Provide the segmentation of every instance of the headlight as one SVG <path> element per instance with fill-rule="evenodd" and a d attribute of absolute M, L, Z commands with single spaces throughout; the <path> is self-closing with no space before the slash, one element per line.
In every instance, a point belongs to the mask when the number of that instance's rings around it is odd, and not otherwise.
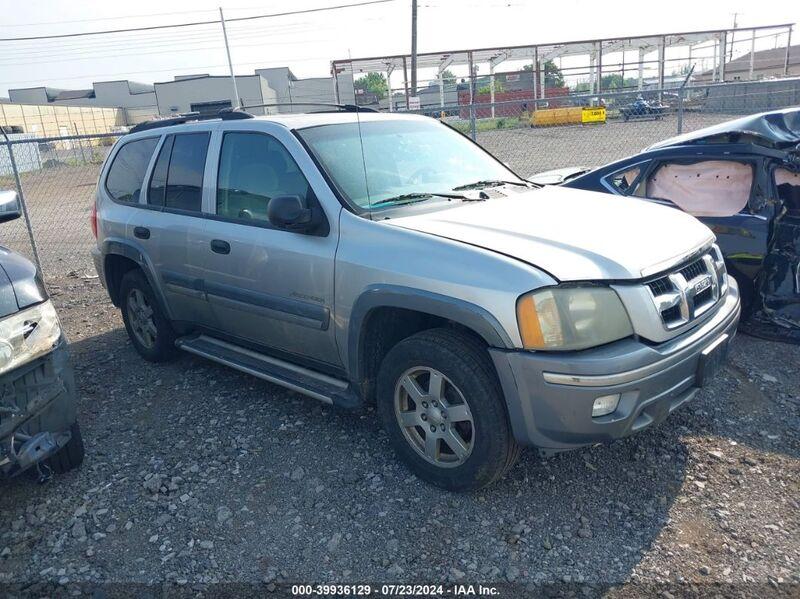
<path fill-rule="evenodd" d="M 522 295 L 517 302 L 517 315 L 519 330 L 525 349 L 550 350 L 579 350 L 604 344 L 633 335 L 633 330 L 629 317 L 618 296 L 612 289 L 601 287 L 553 287 Z"/>
<path fill-rule="evenodd" d="M 24 310 L 0 320 L 0 375 L 47 353 L 57 344 L 61 334 L 60 325 L 56 311 L 50 300 Z"/>

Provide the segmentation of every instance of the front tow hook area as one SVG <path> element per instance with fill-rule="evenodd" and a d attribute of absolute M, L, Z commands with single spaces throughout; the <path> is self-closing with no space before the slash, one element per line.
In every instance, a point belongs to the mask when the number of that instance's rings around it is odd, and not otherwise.
<path fill-rule="evenodd" d="M 8 469 L 6 474 L 13 477 L 18 475 L 30 468 L 43 462 L 54 455 L 70 441 L 71 433 L 67 431 L 55 433 L 44 431 L 23 439 L 18 438 L 24 436 L 18 433 L 12 440 L 10 450 L 5 457 L 5 460 L 0 461 L 0 469 L 4 466 Z M 15 450 L 14 446 L 17 441 L 22 441 L 21 447 Z"/>

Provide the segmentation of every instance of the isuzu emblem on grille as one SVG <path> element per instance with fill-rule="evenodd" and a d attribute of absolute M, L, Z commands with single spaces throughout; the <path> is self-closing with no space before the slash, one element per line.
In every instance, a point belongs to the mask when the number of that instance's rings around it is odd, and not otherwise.
<path fill-rule="evenodd" d="M 652 295 L 657 309 L 663 318 L 664 313 L 677 308 L 680 316 L 676 315 L 664 323 L 667 328 L 674 328 L 687 323 L 704 313 L 716 303 L 720 295 L 720 284 L 719 273 L 712 256 L 707 254 L 688 267 L 666 276 L 671 288 Z M 687 276 L 693 277 L 687 280 Z"/>
<path fill-rule="evenodd" d="M 694 291 L 695 295 L 696 295 L 707 289 L 711 287 L 712 281 L 710 274 L 694 284 Z"/>

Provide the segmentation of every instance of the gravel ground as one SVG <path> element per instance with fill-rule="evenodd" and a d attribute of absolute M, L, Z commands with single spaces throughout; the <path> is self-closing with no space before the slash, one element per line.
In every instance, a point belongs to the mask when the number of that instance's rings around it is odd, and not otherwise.
<path fill-rule="evenodd" d="M 671 115 L 659 120 L 640 120 L 632 121 L 610 120 L 605 124 L 511 129 L 479 132 L 477 136 L 477 142 L 508 165 L 520 176 L 528 177 L 547 170 L 571 166 L 597 167 L 635 154 L 654 143 L 675 136 L 677 132 L 677 116 Z M 682 132 L 689 132 L 736 118 L 741 115 L 686 112 Z"/>
<path fill-rule="evenodd" d="M 509 584 L 506 596 L 531 596 L 543 584 L 571 584 L 568 592 L 581 596 L 608 590 L 614 596 L 709 594 L 736 595 L 796 594 L 800 580 L 800 369 L 800 348 L 738 336 L 727 368 L 685 408 L 658 427 L 623 441 L 541 460 L 530 450 L 504 480 L 484 491 L 465 495 L 449 494 L 420 482 L 394 459 L 375 413 L 346 414 L 256 379 L 187 355 L 168 365 L 150 365 L 139 358 L 128 341 L 119 316 L 96 279 L 65 278 L 52 288 L 70 340 L 80 393 L 80 417 L 88 452 L 83 468 L 41 484 L 28 477 L 0 486 L 0 581 L 34 594 L 59 594 L 78 582 L 86 592 L 120 582 L 129 592 L 138 582 L 176 585 L 159 589 L 185 590 L 216 582 L 274 584 L 284 582 L 476 582 Z"/>

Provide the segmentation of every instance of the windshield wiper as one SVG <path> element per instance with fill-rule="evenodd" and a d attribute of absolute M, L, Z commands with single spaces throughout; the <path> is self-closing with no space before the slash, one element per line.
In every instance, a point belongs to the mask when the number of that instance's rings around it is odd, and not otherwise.
<path fill-rule="evenodd" d="M 492 187 L 496 187 L 504 185 L 511 185 L 527 187 L 530 185 L 524 182 L 504 180 L 481 180 L 452 188 L 454 191 L 476 189 L 482 189 Z"/>
<path fill-rule="evenodd" d="M 449 199 L 457 199 L 469 201 L 473 199 L 464 195 L 459 194 L 432 192 L 414 192 L 391 197 L 371 204 L 372 208 L 389 204 L 396 205 L 404 205 L 426 201 L 435 197 L 441 197 Z"/>

